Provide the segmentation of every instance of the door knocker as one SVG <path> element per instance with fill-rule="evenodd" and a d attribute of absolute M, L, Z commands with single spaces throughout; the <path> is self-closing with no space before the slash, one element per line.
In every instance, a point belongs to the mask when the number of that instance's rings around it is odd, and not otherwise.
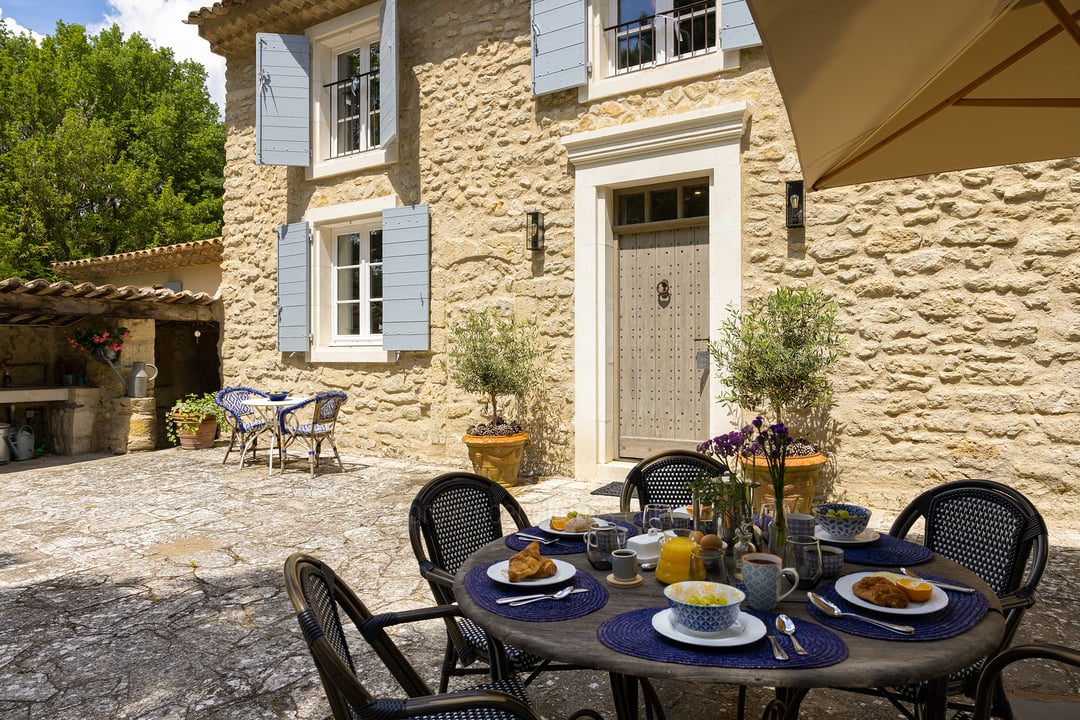
<path fill-rule="evenodd" d="M 661 280 L 656 287 L 657 294 L 659 302 L 666 302 L 670 300 L 670 288 L 668 280 Z"/>

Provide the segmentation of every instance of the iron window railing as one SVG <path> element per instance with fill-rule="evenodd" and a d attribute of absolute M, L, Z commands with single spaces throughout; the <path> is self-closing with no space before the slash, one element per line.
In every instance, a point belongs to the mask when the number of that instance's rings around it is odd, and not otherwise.
<path fill-rule="evenodd" d="M 612 59 L 613 71 L 616 75 L 653 67 L 717 51 L 716 0 L 702 0 L 694 3 L 686 3 L 673 9 L 609 27 L 604 30 L 608 45 L 614 54 Z"/>
<path fill-rule="evenodd" d="M 379 71 L 375 70 L 347 78 L 324 86 L 329 95 L 331 138 L 329 159 L 350 155 L 379 147 L 380 139 Z"/>

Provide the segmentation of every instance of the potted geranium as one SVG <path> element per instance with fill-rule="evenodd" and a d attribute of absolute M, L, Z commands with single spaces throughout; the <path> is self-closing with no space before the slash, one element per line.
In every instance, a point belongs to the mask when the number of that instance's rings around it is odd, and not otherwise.
<path fill-rule="evenodd" d="M 72 337 L 68 337 L 68 342 L 71 347 L 89 353 L 97 362 L 108 363 L 118 361 L 123 346 L 123 342 L 130 339 L 131 335 L 127 328 L 121 326 L 114 329 L 104 328 L 81 329 L 74 332 Z"/>
<path fill-rule="evenodd" d="M 217 404 L 213 393 L 192 393 L 176 401 L 166 414 L 166 434 L 168 439 L 186 449 L 200 449 L 212 447 L 218 426 L 227 422 L 224 408 Z"/>
<path fill-rule="evenodd" d="M 539 360 L 538 331 L 534 323 L 521 321 L 499 313 L 492 308 L 481 310 L 465 310 L 459 323 L 450 327 L 447 369 L 449 377 L 462 390 L 479 394 L 490 409 L 489 422 L 470 426 L 464 438 L 475 472 L 504 485 L 516 484 L 521 461 L 528 436 L 517 421 L 509 421 L 503 417 L 501 398 L 515 398 L 520 404 L 541 379 L 542 373 Z"/>
<path fill-rule="evenodd" d="M 790 410 L 804 411 L 828 404 L 833 396 L 828 371 L 842 355 L 843 340 L 837 319 L 838 306 L 835 300 L 816 288 L 805 286 L 800 288 L 779 287 L 763 297 L 753 299 L 740 308 L 731 304 L 717 340 L 708 346 L 717 368 L 717 376 L 725 388 L 720 400 L 737 404 L 746 412 L 774 417 L 776 423 L 785 423 Z M 801 511 L 808 511 L 812 501 L 818 474 L 827 459 L 809 439 L 789 439 L 786 448 L 785 479 L 791 491 L 788 496 Z M 763 491 L 771 489 L 766 458 L 757 455 L 745 459 L 751 478 L 761 482 Z"/>

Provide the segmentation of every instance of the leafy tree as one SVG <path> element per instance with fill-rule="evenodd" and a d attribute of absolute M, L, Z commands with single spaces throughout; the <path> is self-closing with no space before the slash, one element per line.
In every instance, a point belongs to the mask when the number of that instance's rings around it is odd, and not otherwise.
<path fill-rule="evenodd" d="M 176 61 L 170 49 L 155 49 L 138 34 L 125 38 L 117 26 L 88 37 L 83 26 L 58 22 L 54 34 L 37 43 L 28 35 L 15 36 L 0 24 L 0 277 L 55 277 L 48 264 L 212 237 L 221 232 L 225 129 L 205 88 L 206 69 L 191 61 Z"/>

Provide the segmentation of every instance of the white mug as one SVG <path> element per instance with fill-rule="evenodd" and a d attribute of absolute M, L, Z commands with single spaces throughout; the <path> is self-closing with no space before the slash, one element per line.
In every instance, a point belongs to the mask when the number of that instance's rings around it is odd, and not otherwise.
<path fill-rule="evenodd" d="M 744 555 L 742 559 L 743 580 L 749 605 L 753 610 L 768 611 L 773 609 L 779 601 L 785 598 L 795 590 L 799 581 L 798 572 L 793 568 L 782 568 L 783 560 L 778 556 L 768 553 L 757 552 Z M 787 591 L 781 594 L 780 585 L 782 577 L 787 577 L 792 586 Z"/>

